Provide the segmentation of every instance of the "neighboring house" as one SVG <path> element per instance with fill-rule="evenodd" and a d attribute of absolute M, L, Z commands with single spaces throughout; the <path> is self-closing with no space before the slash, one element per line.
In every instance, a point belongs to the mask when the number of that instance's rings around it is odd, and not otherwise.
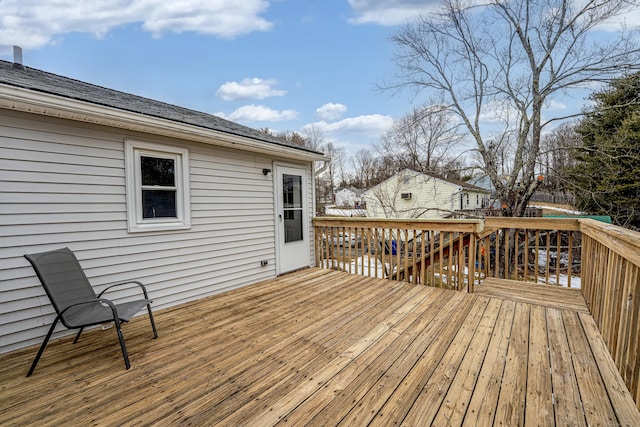
<path fill-rule="evenodd" d="M 456 210 L 477 209 L 484 207 L 488 203 L 490 191 L 462 182 L 454 182 L 443 178 L 406 169 L 395 175 L 364 193 L 367 211 L 367 217 L 378 218 L 414 218 L 437 219 L 444 218 Z"/>
<path fill-rule="evenodd" d="M 67 246 L 75 251 L 92 284 L 100 291 L 107 284 L 136 279 L 146 284 L 156 310 L 271 278 L 281 273 L 313 265 L 313 161 L 326 160 L 321 153 L 282 141 L 255 130 L 214 116 L 59 76 L 0 60 L 0 353 L 40 342 L 55 314 L 34 272 L 23 255 Z M 131 296 L 130 290 L 123 290 L 113 298 L 119 302 Z"/>
<path fill-rule="evenodd" d="M 468 181 L 468 184 L 470 184 L 484 189 L 490 191 L 490 198 L 489 205 L 484 207 L 490 208 L 491 206 L 495 209 L 500 209 L 501 205 L 500 201 L 497 195 L 496 189 L 488 175 L 484 174 L 473 178 Z"/>
<path fill-rule="evenodd" d="M 354 188 L 343 188 L 335 192 L 335 203 L 336 207 L 347 207 L 355 209 L 360 209 L 363 201 L 362 195 L 364 191 Z"/>

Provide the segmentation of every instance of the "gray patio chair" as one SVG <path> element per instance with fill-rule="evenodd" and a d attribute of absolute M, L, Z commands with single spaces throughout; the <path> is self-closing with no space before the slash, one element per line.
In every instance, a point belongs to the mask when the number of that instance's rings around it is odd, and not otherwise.
<path fill-rule="evenodd" d="M 151 309 L 146 289 L 142 283 L 133 281 L 111 285 L 96 295 L 74 253 L 68 247 L 55 250 L 33 254 L 25 254 L 26 259 L 31 263 L 57 314 L 28 372 L 27 377 L 32 374 L 53 332 L 56 325 L 60 320 L 67 329 L 80 329 L 74 340 L 74 345 L 78 340 L 85 327 L 107 323 L 114 322 L 126 367 L 131 368 L 121 329 L 121 323 L 126 322 L 146 305 L 155 339 L 158 336 Z M 145 299 L 117 304 L 101 296 L 110 288 L 127 284 L 137 284 L 141 289 Z"/>

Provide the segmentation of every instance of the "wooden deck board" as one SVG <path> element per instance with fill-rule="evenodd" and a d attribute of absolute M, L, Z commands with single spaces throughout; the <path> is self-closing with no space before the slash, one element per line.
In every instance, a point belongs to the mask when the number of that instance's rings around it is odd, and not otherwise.
<path fill-rule="evenodd" d="M 123 328 L 133 368 L 125 371 L 113 329 L 87 331 L 75 346 L 70 336 L 51 342 L 32 378 L 23 377 L 37 349 L 33 347 L 0 356 L 0 425 L 252 425 L 401 425 L 414 426 L 435 424 L 460 425 L 567 425 L 602 424 L 640 425 L 640 415 L 600 337 L 592 317 L 582 309 L 574 294 L 552 299 L 548 292 L 557 288 L 520 292 L 510 298 L 508 282 L 471 294 L 419 286 L 319 269 L 309 269 L 192 303 L 155 313 L 160 337 L 153 341 L 147 317 L 137 317 Z"/>
<path fill-rule="evenodd" d="M 589 312 L 586 302 L 579 289 L 550 285 L 535 284 L 513 280 L 491 278 L 483 279 L 482 284 L 476 286 L 475 293 L 492 297 L 524 302 L 531 304 L 570 310 L 576 311 Z"/>
<path fill-rule="evenodd" d="M 518 302 L 516 304 L 509 343 L 505 358 L 505 366 L 501 383 L 501 388 L 497 403 L 494 425 L 501 426 L 520 426 L 524 425 L 527 374 L 528 352 L 530 316 L 531 305 Z"/>

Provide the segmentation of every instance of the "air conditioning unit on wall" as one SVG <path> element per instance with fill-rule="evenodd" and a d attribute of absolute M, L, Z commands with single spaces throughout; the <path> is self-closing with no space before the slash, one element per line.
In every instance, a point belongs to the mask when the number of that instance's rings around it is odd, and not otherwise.
<path fill-rule="evenodd" d="M 412 193 L 401 193 L 401 199 L 406 200 L 410 200 L 412 197 Z"/>

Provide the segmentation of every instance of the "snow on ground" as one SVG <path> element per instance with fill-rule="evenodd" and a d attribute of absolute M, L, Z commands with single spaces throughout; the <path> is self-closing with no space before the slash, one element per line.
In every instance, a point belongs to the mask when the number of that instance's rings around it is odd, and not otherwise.
<path fill-rule="evenodd" d="M 355 274 L 372 277 L 385 278 L 385 273 L 389 268 L 388 262 L 384 268 L 380 260 L 372 256 L 365 255 L 360 257 L 352 259 L 348 265 L 335 259 L 332 267 L 325 259 L 322 267 L 327 268 L 335 268 Z M 539 272 L 537 279 L 537 283 L 543 284 L 556 285 L 578 289 L 581 288 L 581 277 L 572 274 L 570 286 L 569 283 L 569 277 L 565 272 L 558 275 L 552 271 L 549 272 L 548 282 L 545 282 L 545 272 L 547 259 L 545 251 L 541 251 L 538 258 Z M 443 269 L 443 282 L 447 282 L 446 265 Z M 565 258 L 562 253 L 560 263 L 563 267 L 563 258 L 565 269 L 567 263 Z M 465 265 L 464 271 L 465 285 L 468 275 L 468 270 Z M 456 266 L 453 266 L 453 275 L 457 277 Z M 438 279 L 440 278 L 439 271 L 433 275 Z M 551 258 L 555 258 L 555 252 L 550 253 Z M 479 279 L 480 272 L 476 271 L 476 278 Z"/>
<path fill-rule="evenodd" d="M 572 274 L 570 285 L 568 274 L 564 273 L 557 274 L 550 268 L 549 275 L 549 279 L 548 284 L 557 284 L 561 286 L 573 288 L 581 288 L 581 278 Z M 556 263 L 557 255 L 557 251 L 549 251 L 548 256 L 545 250 L 538 250 L 538 270 L 540 275 L 537 278 L 537 283 L 545 283 L 545 274 L 548 258 L 550 258 L 552 265 Z M 559 263 L 561 270 L 568 271 L 568 254 L 561 251 Z"/>
<path fill-rule="evenodd" d="M 325 215 L 333 216 L 354 217 L 366 217 L 366 210 L 362 209 L 350 209 L 346 208 L 326 207 L 325 210 Z"/>
<path fill-rule="evenodd" d="M 580 211 L 563 208 L 554 206 L 529 204 L 529 206 L 533 208 L 537 208 L 547 210 L 556 211 L 560 213 L 571 215 L 585 215 L 585 213 Z"/>

